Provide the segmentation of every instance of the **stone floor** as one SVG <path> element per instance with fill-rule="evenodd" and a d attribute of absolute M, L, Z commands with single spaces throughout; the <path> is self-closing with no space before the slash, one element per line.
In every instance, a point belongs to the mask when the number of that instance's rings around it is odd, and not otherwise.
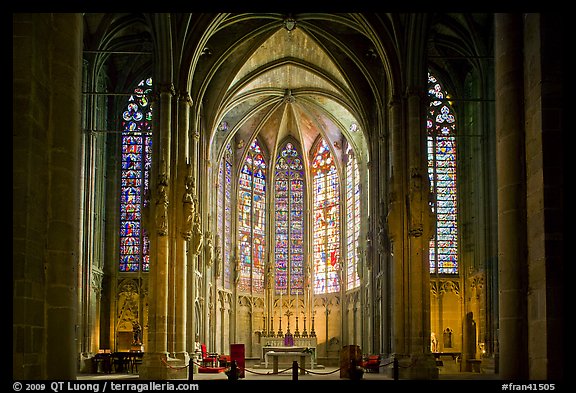
<path fill-rule="evenodd" d="M 248 367 L 245 372 L 245 377 L 239 381 L 265 380 L 276 381 L 291 381 L 293 378 L 291 369 L 280 369 L 278 374 L 274 374 L 272 369 L 256 368 L 252 368 Z M 317 381 L 340 380 L 349 380 L 347 379 L 340 379 L 339 367 L 325 367 L 321 369 L 308 370 L 307 375 L 298 375 L 298 381 Z M 498 374 L 492 374 L 472 372 L 463 372 L 445 373 L 440 371 L 438 381 L 473 380 L 481 381 L 490 380 L 499 380 Z M 100 373 L 96 374 L 78 374 L 77 380 L 138 380 L 139 376 L 135 373 L 117 373 L 107 374 Z M 193 381 L 227 381 L 229 377 L 224 373 L 198 373 L 193 375 Z M 394 381 L 387 373 L 364 373 L 361 381 L 375 381 L 382 380 Z"/>

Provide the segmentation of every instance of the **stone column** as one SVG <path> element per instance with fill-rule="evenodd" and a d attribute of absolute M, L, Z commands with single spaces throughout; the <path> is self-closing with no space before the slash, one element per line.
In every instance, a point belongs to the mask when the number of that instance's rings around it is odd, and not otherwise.
<path fill-rule="evenodd" d="M 430 285 L 429 262 L 429 242 L 433 232 L 435 218 L 432 213 L 429 204 L 429 185 L 427 171 L 427 158 L 425 116 L 420 88 L 409 93 L 407 98 L 408 128 L 408 160 L 409 169 L 408 178 L 407 219 L 408 243 L 409 255 L 405 255 L 407 285 L 409 289 L 409 309 L 408 330 L 409 334 L 406 338 L 410 356 L 410 366 L 406 370 L 410 379 L 432 379 L 438 377 L 438 370 L 430 351 Z"/>
<path fill-rule="evenodd" d="M 174 347 L 175 357 L 180 360 L 177 367 L 182 370 L 182 378 L 186 378 L 186 370 L 182 367 L 187 365 L 189 361 L 189 354 L 187 350 L 187 305 L 188 301 L 187 282 L 187 242 L 189 238 L 187 230 L 187 224 L 190 220 L 187 202 L 192 202 L 192 192 L 193 184 L 189 174 L 188 155 L 188 134 L 189 112 L 191 100 L 187 92 L 182 92 L 178 100 L 178 112 L 177 153 L 175 165 L 177 169 L 176 191 L 174 195 L 174 204 L 173 213 L 176 220 L 177 226 L 174 236 L 175 246 L 175 296 L 175 313 L 174 320 L 175 328 Z"/>
<path fill-rule="evenodd" d="M 51 36 L 52 45 L 48 49 L 51 62 L 50 84 L 51 100 L 48 130 L 49 134 L 48 161 L 50 170 L 47 193 L 48 201 L 48 218 L 46 230 L 45 278 L 46 282 L 46 327 L 45 331 L 46 345 L 46 379 L 66 379 L 75 375 L 77 354 L 75 353 L 76 297 L 77 285 L 74 266 L 78 265 L 79 227 L 78 209 L 80 205 L 79 184 L 80 165 L 79 154 L 81 118 L 80 120 L 82 64 L 81 56 L 82 42 L 82 14 L 54 14 L 49 17 L 52 22 Z"/>
<path fill-rule="evenodd" d="M 391 245 L 391 255 L 390 284 L 393 300 L 391 316 L 392 320 L 390 335 L 393 336 L 390 351 L 394 353 L 406 353 L 404 333 L 405 333 L 404 325 L 406 308 L 404 302 L 404 267 L 402 263 L 404 259 L 404 206 L 403 202 L 404 194 L 404 149 L 405 143 L 402 122 L 402 106 L 399 98 L 393 98 L 389 104 L 390 126 L 390 150 L 391 172 L 388 180 L 389 184 L 388 206 L 386 220 L 386 225 Z M 387 301 L 387 293 L 382 293 L 383 301 Z M 385 241 L 384 236 L 380 236 L 380 241 Z"/>
<path fill-rule="evenodd" d="M 77 323 L 77 270 L 79 266 L 80 200 L 80 178 L 82 50 L 82 15 L 73 13 L 57 14 L 21 14 L 13 14 L 13 194 L 13 360 L 12 375 L 15 380 L 36 380 L 43 379 L 64 380 L 75 379 L 78 355 L 75 340 L 81 338 L 75 327 Z"/>
<path fill-rule="evenodd" d="M 495 14 L 495 54 L 496 132 L 497 193 L 498 203 L 498 258 L 500 291 L 499 308 L 500 313 L 499 326 L 499 373 L 502 378 L 527 379 L 527 313 L 525 300 L 527 295 L 526 236 L 525 206 L 526 194 L 524 178 L 525 174 L 524 130 L 523 101 L 523 18 L 521 14 Z"/>
<path fill-rule="evenodd" d="M 159 134 L 155 141 L 159 144 L 155 150 L 157 170 L 155 171 L 156 175 L 151 177 L 151 185 L 156 180 L 151 202 L 152 213 L 151 222 L 150 274 L 149 283 L 150 288 L 149 321 L 149 341 L 140 371 L 140 379 L 168 379 L 168 368 L 166 364 L 168 353 L 168 311 L 169 239 L 168 235 L 169 221 L 168 213 L 169 197 L 170 145 L 172 96 L 175 94 L 171 85 L 158 83 L 159 108 L 157 112 L 159 116 L 158 129 L 153 131 Z"/>
<path fill-rule="evenodd" d="M 429 347 L 430 333 L 430 281 L 428 263 L 428 253 L 429 239 L 432 233 L 433 222 L 428 202 L 428 186 L 426 166 L 426 152 L 424 118 L 420 94 L 415 90 L 409 92 L 404 100 L 398 102 L 393 101 L 390 107 L 391 121 L 391 156 L 392 170 L 387 221 L 389 234 L 392 244 L 393 262 L 392 275 L 393 317 L 393 355 L 400 361 L 400 378 L 419 379 L 437 379 L 438 372 Z M 407 117 L 402 117 L 402 108 Z"/>

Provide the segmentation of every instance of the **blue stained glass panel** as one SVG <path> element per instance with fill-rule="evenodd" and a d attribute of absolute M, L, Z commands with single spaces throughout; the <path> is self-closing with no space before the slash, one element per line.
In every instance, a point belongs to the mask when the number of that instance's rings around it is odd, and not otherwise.
<path fill-rule="evenodd" d="M 149 271 L 149 252 L 147 235 L 141 227 L 143 197 L 146 193 L 148 188 L 149 169 L 151 164 L 151 126 L 152 112 L 147 96 L 152 90 L 152 79 L 149 78 L 140 82 L 128 100 L 126 107 L 121 116 L 122 123 L 121 174 L 120 207 L 120 254 L 119 271 L 126 272 Z"/>
<path fill-rule="evenodd" d="M 440 83 L 433 75 L 428 73 L 428 92 L 430 99 L 430 104 L 426 124 L 428 132 L 427 144 L 428 160 L 428 172 L 431 190 L 434 196 L 434 201 L 431 207 L 436 216 L 436 232 L 430 243 L 429 252 L 430 272 L 442 274 L 458 274 L 458 235 L 457 226 L 458 214 L 457 205 L 456 140 L 455 136 L 456 126 L 456 119 L 449 100 L 449 96 Z"/>

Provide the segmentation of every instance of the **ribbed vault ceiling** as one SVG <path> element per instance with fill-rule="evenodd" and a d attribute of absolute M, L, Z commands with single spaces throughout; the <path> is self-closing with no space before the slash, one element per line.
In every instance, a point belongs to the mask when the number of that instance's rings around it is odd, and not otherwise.
<path fill-rule="evenodd" d="M 344 137 L 354 145 L 360 144 L 364 151 L 366 147 L 362 132 L 349 132 L 353 124 L 359 126 L 360 122 L 351 112 L 353 93 L 346 79 L 338 67 L 324 49 L 302 29 L 281 27 L 252 52 L 248 59 L 243 63 L 229 85 L 220 106 L 213 129 L 216 145 L 220 149 L 235 136 L 237 141 L 243 141 L 245 145 L 249 144 L 256 136 L 269 152 L 274 152 L 279 144 L 288 137 L 295 139 L 305 152 L 309 152 L 315 142 L 320 135 L 328 140 L 337 156 L 341 155 L 340 147 Z M 227 130 L 218 129 L 222 122 L 227 124 Z"/>

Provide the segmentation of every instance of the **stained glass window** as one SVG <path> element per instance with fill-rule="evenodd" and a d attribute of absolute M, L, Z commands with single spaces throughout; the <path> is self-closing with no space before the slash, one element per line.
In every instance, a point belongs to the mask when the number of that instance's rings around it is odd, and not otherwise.
<path fill-rule="evenodd" d="M 152 122 L 152 111 L 147 97 L 152 92 L 152 79 L 149 78 L 140 82 L 128 100 L 126 108 L 122 115 L 122 147 L 121 178 L 120 211 L 120 257 L 119 270 L 123 272 L 149 271 L 149 238 L 142 225 L 142 209 L 145 195 L 149 187 L 149 171 L 151 166 Z"/>
<path fill-rule="evenodd" d="M 329 146 L 325 140 L 321 140 L 314 154 L 312 164 L 313 190 L 313 241 L 314 293 L 318 294 L 338 292 L 340 288 L 339 276 L 340 266 L 340 207 L 339 203 L 340 199 L 338 172 Z"/>
<path fill-rule="evenodd" d="M 347 246 L 346 250 L 347 254 L 346 258 L 347 268 L 347 290 L 358 287 L 360 283 L 358 272 L 359 255 L 358 254 L 360 223 L 360 191 L 358 163 L 351 146 L 347 144 L 346 161 L 346 241 Z"/>
<path fill-rule="evenodd" d="M 303 294 L 304 264 L 304 175 L 302 158 L 291 142 L 286 144 L 277 156 L 276 161 L 274 186 L 275 190 L 275 262 L 276 266 L 275 286 L 277 294 Z"/>
<path fill-rule="evenodd" d="M 241 169 L 238 187 L 238 251 L 240 274 L 238 285 L 240 291 L 256 293 L 263 293 L 265 253 L 266 193 L 266 165 L 259 143 L 255 140 L 251 145 Z"/>
<path fill-rule="evenodd" d="M 456 122 L 453 109 L 450 103 L 448 94 L 437 79 L 428 72 L 428 94 L 430 98 L 430 102 L 427 119 L 428 173 L 430 181 L 431 191 L 433 195 L 432 208 L 436 218 L 436 231 L 430 243 L 429 254 L 430 272 L 441 274 L 458 274 L 458 231 L 457 222 L 456 155 Z"/>
<path fill-rule="evenodd" d="M 232 243 L 231 228 L 232 212 L 231 208 L 232 176 L 232 160 L 233 154 L 229 142 L 225 148 L 224 156 L 220 162 L 218 176 L 217 209 L 217 232 L 220 237 L 220 245 L 222 252 L 222 284 L 225 289 L 231 289 L 231 270 L 232 262 L 231 257 Z"/>

